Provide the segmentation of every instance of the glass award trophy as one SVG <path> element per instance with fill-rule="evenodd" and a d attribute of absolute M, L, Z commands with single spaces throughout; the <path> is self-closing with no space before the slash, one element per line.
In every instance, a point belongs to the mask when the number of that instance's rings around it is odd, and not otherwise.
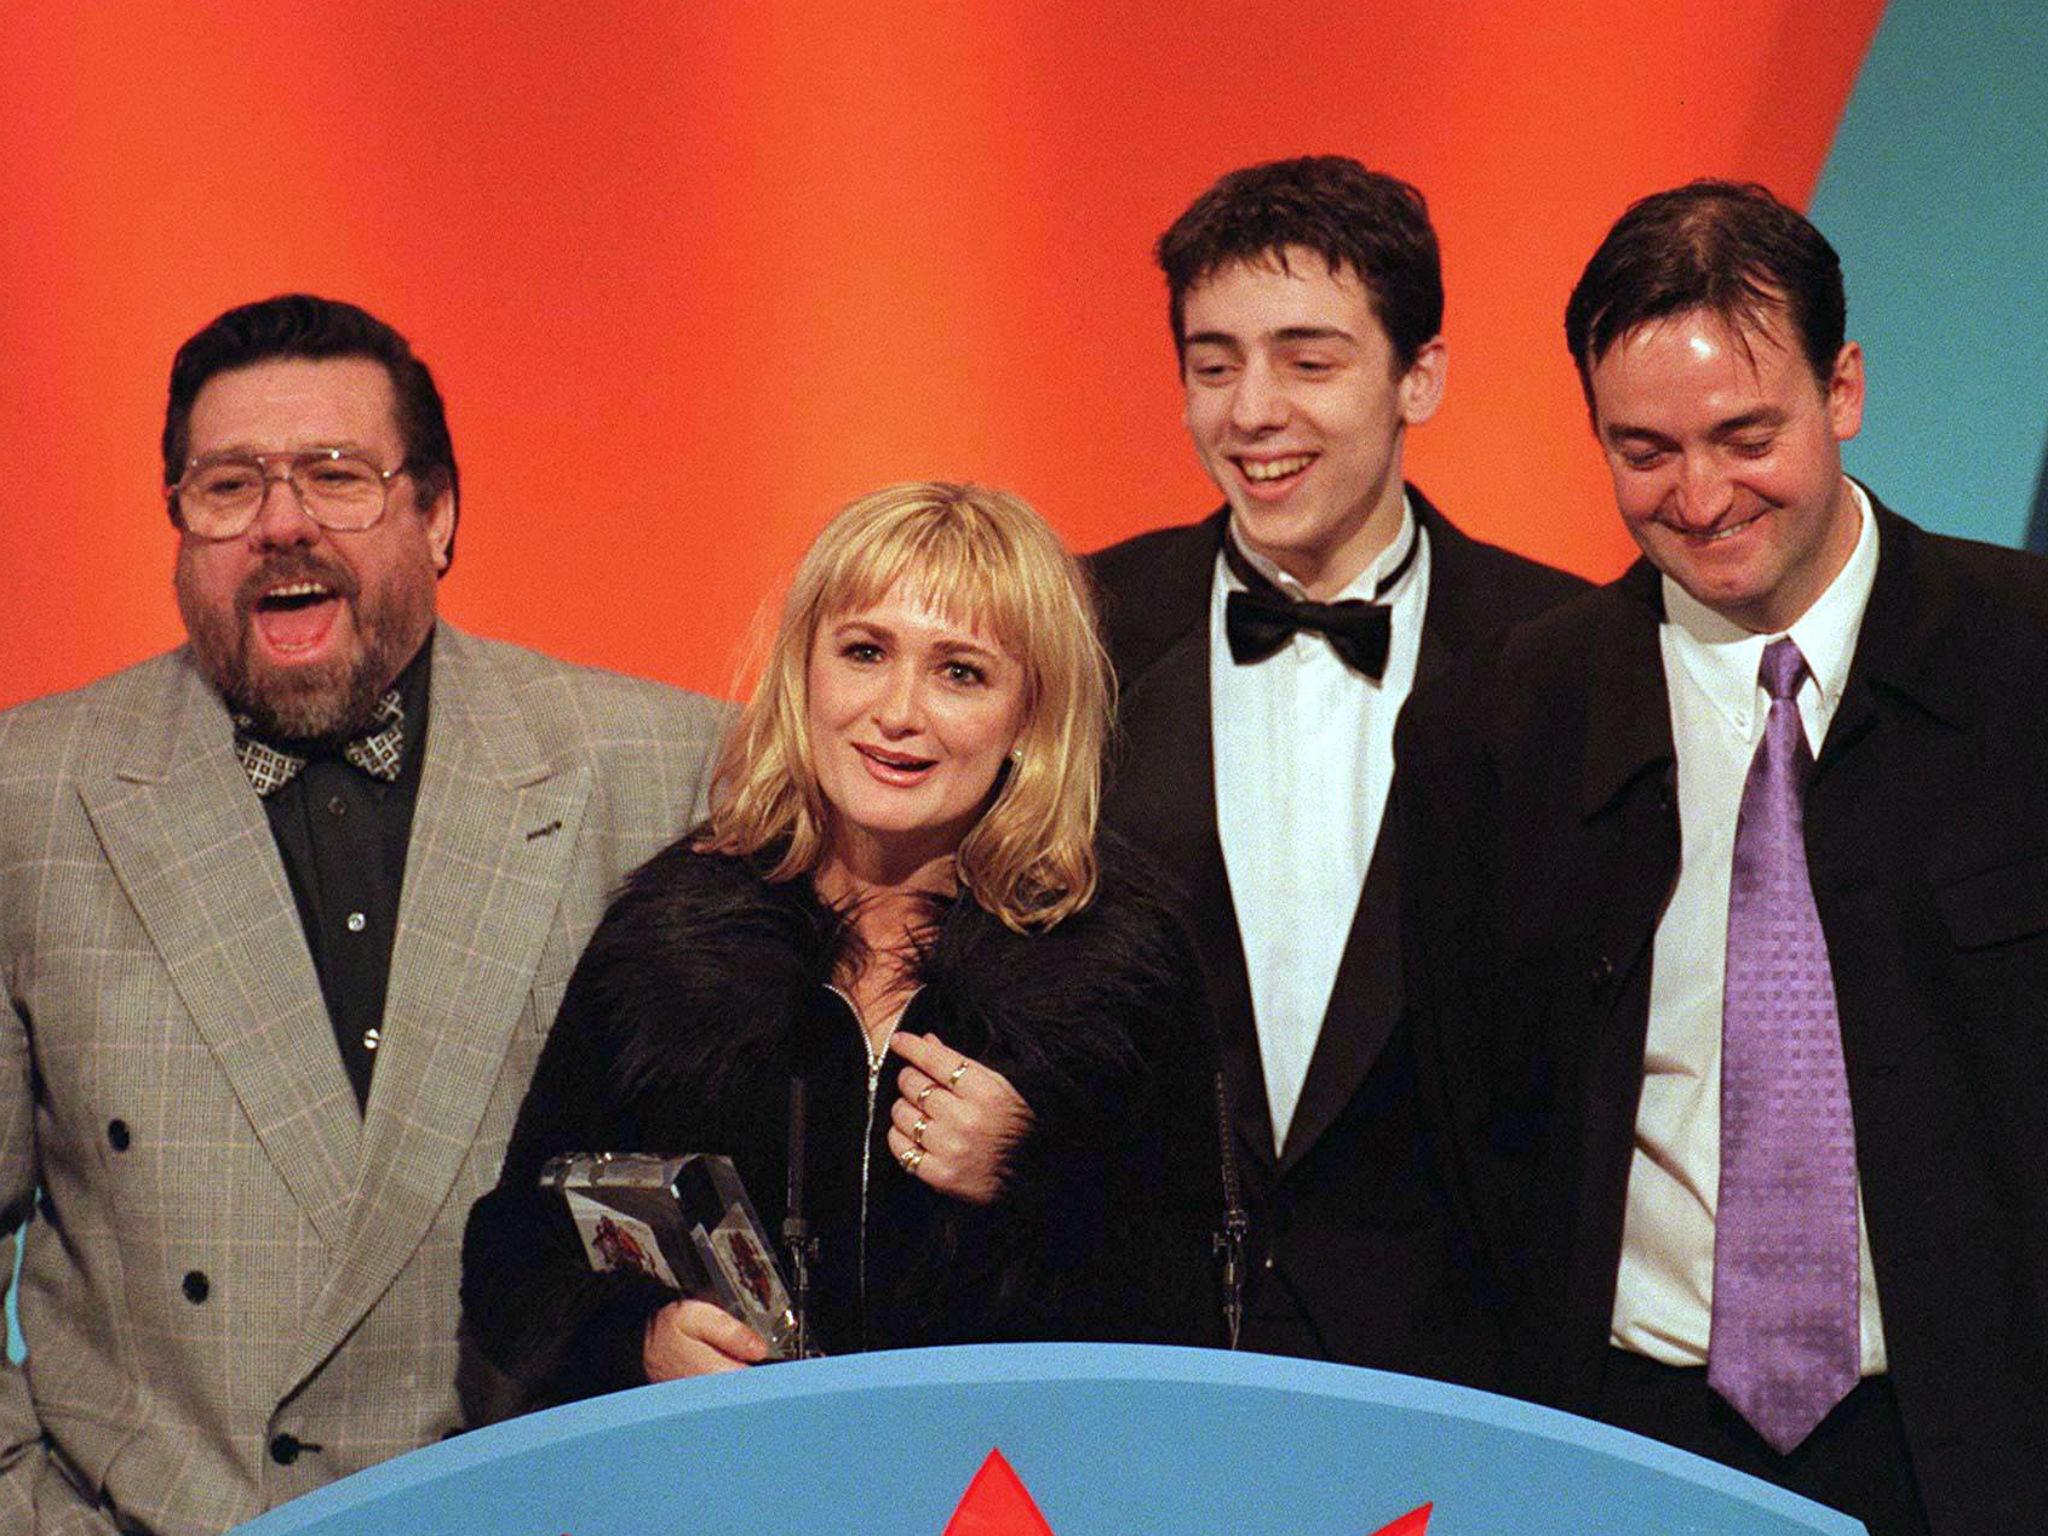
<path fill-rule="evenodd" d="M 541 1188 L 561 1192 L 594 1271 L 640 1270 L 690 1298 L 712 1301 L 760 1335 L 775 1360 L 797 1354 L 797 1318 L 776 1257 L 741 1179 L 729 1158 L 708 1153 L 669 1157 L 633 1153 L 560 1154 L 543 1166 Z"/>

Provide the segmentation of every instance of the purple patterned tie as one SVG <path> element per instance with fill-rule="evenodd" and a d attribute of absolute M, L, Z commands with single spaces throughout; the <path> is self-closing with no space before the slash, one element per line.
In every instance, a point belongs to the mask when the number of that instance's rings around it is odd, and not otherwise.
<path fill-rule="evenodd" d="M 1708 1382 L 1781 1454 L 1789 1453 L 1857 1383 L 1860 1363 L 1857 1198 L 1855 1143 L 1833 983 L 1825 940 L 1812 894 L 1803 838 L 1803 790 L 1812 765 L 1795 697 L 1807 664 L 1789 637 L 1765 648 L 1758 679 L 1772 700 L 1766 730 L 1745 782 L 1734 848 L 1725 978 L 1719 1183 Z"/>

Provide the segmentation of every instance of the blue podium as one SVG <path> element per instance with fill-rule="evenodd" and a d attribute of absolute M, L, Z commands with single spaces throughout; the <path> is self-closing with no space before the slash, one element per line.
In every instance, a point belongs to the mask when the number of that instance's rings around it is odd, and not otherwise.
<path fill-rule="evenodd" d="M 686 1536 L 771 1532 L 779 1536 L 942 1536 L 959 1516 L 955 1533 L 1048 1530 L 1056 1535 L 1370 1536 L 1389 1530 L 1444 1536 L 1770 1536 L 1862 1532 L 1860 1523 L 1722 1467 L 1605 1426 L 1487 1394 L 1377 1372 L 1269 1357 L 1134 1346 L 1026 1345 L 907 1351 L 785 1365 L 631 1391 L 477 1431 L 358 1474 L 240 1527 L 245 1536 Z M 977 1521 L 962 1500 L 994 1451 L 1016 1472 L 1043 1525 Z"/>

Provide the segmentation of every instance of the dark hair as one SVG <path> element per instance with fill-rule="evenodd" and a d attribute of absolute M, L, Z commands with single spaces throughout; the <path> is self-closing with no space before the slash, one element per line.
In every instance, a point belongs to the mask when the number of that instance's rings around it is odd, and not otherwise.
<path fill-rule="evenodd" d="M 1814 226 L 1761 185 L 1703 179 L 1635 201 L 1609 232 L 1575 286 L 1566 310 L 1566 338 L 1590 405 L 1592 368 L 1615 342 L 1641 324 L 1704 308 L 1734 326 L 1758 330 L 1788 318 L 1816 378 L 1826 386 L 1845 340 L 1846 306 L 1839 256 Z"/>
<path fill-rule="evenodd" d="M 1172 329 L 1177 351 L 1185 348 L 1184 310 L 1188 291 L 1227 265 L 1271 259 L 1285 265 L 1287 248 L 1299 247 L 1320 255 L 1333 273 L 1348 267 L 1366 290 L 1393 347 L 1398 368 L 1405 373 L 1422 347 L 1441 332 L 1444 301 L 1439 248 L 1422 193 L 1402 180 L 1368 169 L 1349 157 L 1324 155 L 1269 162 L 1229 172 L 1202 194 L 1160 238 L 1154 254 L 1168 281 Z"/>
<path fill-rule="evenodd" d="M 287 294 L 229 309 L 182 344 L 172 365 L 162 445 L 166 486 L 175 483 L 183 473 L 188 454 L 190 410 L 204 385 L 218 374 L 274 359 L 366 358 L 381 364 L 392 382 L 397 427 L 405 450 L 404 464 L 419 486 L 421 507 L 429 505 L 445 490 L 459 504 L 459 475 L 442 400 L 429 370 L 398 331 L 356 305 L 304 294 Z M 446 556 L 452 563 L 454 544 L 452 528 Z"/>

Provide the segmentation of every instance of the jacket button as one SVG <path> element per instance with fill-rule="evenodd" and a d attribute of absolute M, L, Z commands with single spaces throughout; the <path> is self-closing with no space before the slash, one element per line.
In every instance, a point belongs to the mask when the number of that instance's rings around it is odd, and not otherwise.
<path fill-rule="evenodd" d="M 273 1461 L 280 1466 L 290 1466 L 295 1463 L 304 1448 L 299 1439 L 285 1432 L 273 1438 L 269 1445 L 269 1453 Z"/>
<path fill-rule="evenodd" d="M 189 1272 L 183 1277 L 182 1290 L 188 1301 L 197 1304 L 205 1302 L 210 1292 L 210 1284 L 208 1278 L 202 1271 L 194 1270 Z"/>
<path fill-rule="evenodd" d="M 1590 979 L 1595 987 L 1604 987 L 1614 978 L 1615 970 L 1612 960 L 1604 954 L 1595 959 L 1590 969 Z"/>
<path fill-rule="evenodd" d="M 127 1150 L 131 1143 L 130 1131 L 124 1120 L 117 1118 L 109 1122 L 107 1128 L 107 1137 L 112 1148 L 117 1152 Z"/>

